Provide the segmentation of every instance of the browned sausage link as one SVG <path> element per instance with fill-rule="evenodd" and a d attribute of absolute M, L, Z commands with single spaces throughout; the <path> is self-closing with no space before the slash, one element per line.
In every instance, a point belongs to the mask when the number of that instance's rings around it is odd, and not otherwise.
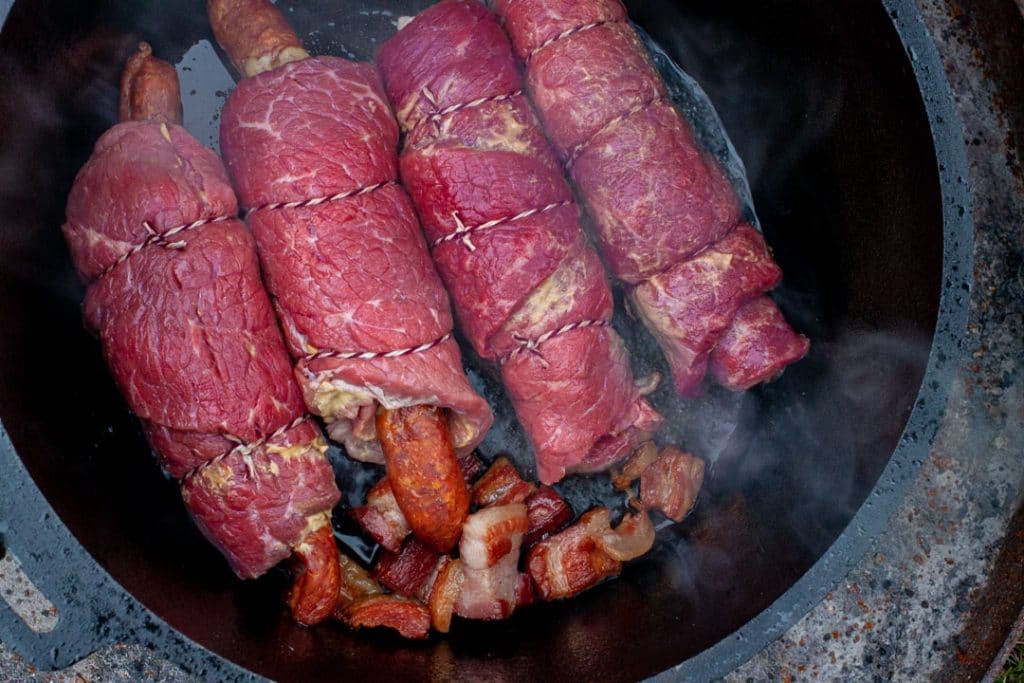
<path fill-rule="evenodd" d="M 452 445 L 444 412 L 434 406 L 419 405 L 395 410 L 379 409 L 376 416 L 377 433 L 385 458 L 388 475 L 396 499 L 413 532 L 419 539 L 439 553 L 447 553 L 454 547 L 460 536 L 462 524 L 468 514 L 469 493 Z"/>
<path fill-rule="evenodd" d="M 300 623 L 310 625 L 322 622 L 333 613 L 338 602 L 341 585 L 341 573 L 338 550 L 334 540 L 332 526 L 326 523 L 311 532 L 294 548 L 291 563 L 295 578 L 287 599 L 294 619 Z"/>
<path fill-rule="evenodd" d="M 149 44 L 142 42 L 134 54 L 129 59 L 122 75 L 120 91 L 119 116 L 121 121 L 149 121 L 163 123 L 182 124 L 182 107 L 178 77 L 173 66 L 152 56 L 152 50 Z"/>
<path fill-rule="evenodd" d="M 279 10 L 268 0 L 208 0 L 208 17 L 216 39 L 238 70 L 245 76 L 252 76 L 275 68 L 287 63 L 309 57 L 301 42 Z"/>

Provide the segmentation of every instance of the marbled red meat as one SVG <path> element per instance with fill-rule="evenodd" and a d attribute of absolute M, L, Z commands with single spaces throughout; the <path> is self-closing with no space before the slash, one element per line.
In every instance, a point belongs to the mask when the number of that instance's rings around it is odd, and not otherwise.
<path fill-rule="evenodd" d="M 806 338 L 795 333 L 785 320 L 780 310 L 766 295 L 750 301 L 741 308 L 712 354 L 710 363 L 711 373 L 720 384 L 734 390 L 744 390 L 761 382 L 771 379 L 783 371 L 785 366 L 803 357 L 807 352 L 810 343 Z"/>
<path fill-rule="evenodd" d="M 748 235 L 735 237 L 740 219 L 740 203 L 724 171 L 696 141 L 692 129 L 671 102 L 619 0 L 495 0 L 494 9 L 501 16 L 519 58 L 524 61 L 527 88 L 551 141 L 587 206 L 606 262 L 613 274 L 633 289 L 630 298 L 666 354 L 679 392 L 687 398 L 698 393 L 707 371 L 708 356 L 730 325 L 740 306 L 776 285 L 781 275 L 761 239 Z M 747 326 L 744 345 L 761 353 L 747 352 L 744 381 L 726 383 L 732 389 L 773 378 L 785 365 L 802 357 L 779 351 L 765 327 Z"/>
<path fill-rule="evenodd" d="M 717 242 L 690 259 L 683 260 L 666 270 L 651 277 L 634 288 L 631 298 L 636 312 L 654 334 L 669 361 L 677 391 L 685 397 L 698 394 L 707 369 L 710 353 L 732 322 L 742 304 L 774 286 L 781 280 L 782 272 L 773 260 L 762 236 L 751 226 L 744 223 Z"/>
<path fill-rule="evenodd" d="M 426 10 L 383 46 L 378 60 L 406 137 L 400 172 L 417 208 L 439 272 L 454 301 L 462 329 L 475 350 L 486 359 L 500 363 L 502 378 L 519 418 L 535 449 L 539 479 L 550 484 L 570 472 L 604 469 L 654 432 L 661 418 L 639 393 L 621 340 L 609 326 L 613 301 L 598 257 L 580 233 L 578 207 L 526 99 L 511 48 L 493 16 L 477 2 L 445 2 Z"/>
<path fill-rule="evenodd" d="M 239 577 L 256 577 L 289 555 L 313 517 L 329 512 L 339 497 L 318 429 L 304 415 L 300 391 L 291 376 L 290 363 L 260 276 L 253 240 L 236 216 L 237 204 L 219 159 L 177 125 L 127 121 L 114 127 L 98 140 L 92 157 L 78 175 L 69 197 L 64 232 L 78 271 L 89 284 L 85 305 L 85 320 L 99 334 L 111 372 L 132 410 L 139 416 L 165 470 L 182 481 L 182 497 L 201 530 L 222 551 Z M 151 237 L 197 221 L 224 218 L 182 230 L 161 241 Z"/>
<path fill-rule="evenodd" d="M 480 441 L 493 420 L 487 404 L 468 386 L 455 340 L 450 338 L 452 320 L 446 294 L 433 266 L 408 197 L 396 183 L 398 131 L 373 66 L 331 57 L 317 57 L 290 63 L 241 81 L 223 108 L 221 146 L 257 243 L 268 287 L 274 297 L 307 405 L 330 423 L 331 436 L 343 442 L 352 458 L 383 462 L 373 418 L 377 405 L 390 409 L 422 404 L 446 407 L 453 446 L 467 452 Z"/>

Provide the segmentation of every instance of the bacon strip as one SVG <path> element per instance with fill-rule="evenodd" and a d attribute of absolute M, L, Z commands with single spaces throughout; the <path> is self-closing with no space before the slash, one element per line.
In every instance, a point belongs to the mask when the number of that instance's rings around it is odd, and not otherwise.
<path fill-rule="evenodd" d="M 535 545 L 530 551 L 527 562 L 528 570 L 540 597 L 545 600 L 553 600 L 574 596 L 592 587 L 606 578 L 619 575 L 623 564 L 608 555 L 595 539 L 608 529 L 608 512 L 606 508 L 599 508 L 586 513 L 574 524 L 567 529 Z"/>
<path fill-rule="evenodd" d="M 688 453 L 684 453 L 673 447 L 663 449 L 656 461 L 645 469 L 641 477 L 641 501 L 646 509 L 659 509 L 666 517 L 680 523 L 694 506 L 703 481 L 705 466 L 703 461 Z"/>
<path fill-rule="evenodd" d="M 375 541 L 391 552 L 398 553 L 401 549 L 402 541 L 411 533 L 411 529 L 396 500 L 388 478 L 384 477 L 368 491 L 366 505 L 352 509 L 350 514 Z"/>
<path fill-rule="evenodd" d="M 521 576 L 518 571 L 519 557 L 523 536 L 529 527 L 526 506 L 520 503 L 482 509 L 472 515 L 466 521 L 460 546 L 460 553 L 463 572 L 463 582 L 454 607 L 456 613 L 463 617 L 475 619 L 501 619 L 511 615 L 521 598 Z"/>
<path fill-rule="evenodd" d="M 622 491 L 629 489 L 633 482 L 640 477 L 643 471 L 658 458 L 658 448 L 653 442 L 649 441 L 643 444 L 630 455 L 620 468 L 613 472 L 611 479 L 615 489 Z"/>
<path fill-rule="evenodd" d="M 344 619 L 346 624 L 353 628 L 387 627 L 398 631 L 403 637 L 411 639 L 425 639 L 429 634 L 431 619 L 429 610 L 421 603 L 412 599 L 395 595 L 375 595 L 356 600 L 344 610 Z"/>
<path fill-rule="evenodd" d="M 530 547 L 547 536 L 557 531 L 573 518 L 573 510 L 563 498 L 553 489 L 546 485 L 542 485 L 532 494 L 526 500 L 529 527 L 523 541 L 525 546 Z"/>
<path fill-rule="evenodd" d="M 400 553 L 396 554 L 386 550 L 382 552 L 374 569 L 374 576 L 382 585 L 395 592 L 408 597 L 417 596 L 424 585 L 434 572 L 441 557 L 416 538 L 410 538 L 404 544 Z"/>
<path fill-rule="evenodd" d="M 523 480 L 511 462 L 505 456 L 497 458 L 478 481 L 472 487 L 472 503 L 477 506 L 482 507 L 524 502 L 536 489 L 536 485 Z"/>

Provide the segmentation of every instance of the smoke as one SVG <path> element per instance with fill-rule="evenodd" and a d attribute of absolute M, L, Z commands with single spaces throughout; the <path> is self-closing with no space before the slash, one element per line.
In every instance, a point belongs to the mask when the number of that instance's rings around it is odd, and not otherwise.
<path fill-rule="evenodd" d="M 807 358 L 787 370 L 780 380 L 748 393 L 737 413 L 723 415 L 723 424 L 713 425 L 712 434 L 729 434 L 721 443 L 720 455 L 709 467 L 699 508 L 685 526 L 664 533 L 661 568 L 673 589 L 699 604 L 733 601 L 737 609 L 764 601 L 764 595 L 780 594 L 838 537 L 880 476 L 914 406 L 930 347 L 930 338 L 918 332 L 847 329 L 831 340 L 818 340 Z M 719 398 L 711 394 L 694 403 L 696 414 L 710 417 Z M 699 441 L 708 423 L 702 418 L 690 422 L 690 440 Z"/>

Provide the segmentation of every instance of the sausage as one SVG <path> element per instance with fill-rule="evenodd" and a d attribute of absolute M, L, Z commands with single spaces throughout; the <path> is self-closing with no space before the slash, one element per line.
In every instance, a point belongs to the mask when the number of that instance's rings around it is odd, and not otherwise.
<path fill-rule="evenodd" d="M 451 442 L 445 415 L 435 406 L 417 405 L 395 409 L 379 409 L 376 418 L 377 433 L 385 459 L 388 475 L 395 497 L 414 534 L 438 553 L 448 553 L 458 541 L 469 507 L 469 493 Z"/>
<path fill-rule="evenodd" d="M 181 124 L 183 119 L 180 86 L 175 69 L 171 64 L 153 57 L 151 46 L 147 43 L 141 41 L 136 52 L 129 58 L 122 76 L 120 89 L 119 116 L 120 121 L 149 121 L 157 123 Z"/>
<path fill-rule="evenodd" d="M 279 10 L 267 0 L 210 0 L 208 4 L 208 17 L 216 39 L 231 59 L 236 68 L 245 76 L 252 76 L 291 62 L 309 58 L 308 53 Z"/>
<path fill-rule="evenodd" d="M 301 624 L 310 625 L 320 623 L 332 615 L 338 603 L 341 586 L 341 572 L 338 553 L 330 523 L 326 521 L 312 530 L 294 548 L 291 563 L 295 577 L 287 599 L 293 618 Z"/>

